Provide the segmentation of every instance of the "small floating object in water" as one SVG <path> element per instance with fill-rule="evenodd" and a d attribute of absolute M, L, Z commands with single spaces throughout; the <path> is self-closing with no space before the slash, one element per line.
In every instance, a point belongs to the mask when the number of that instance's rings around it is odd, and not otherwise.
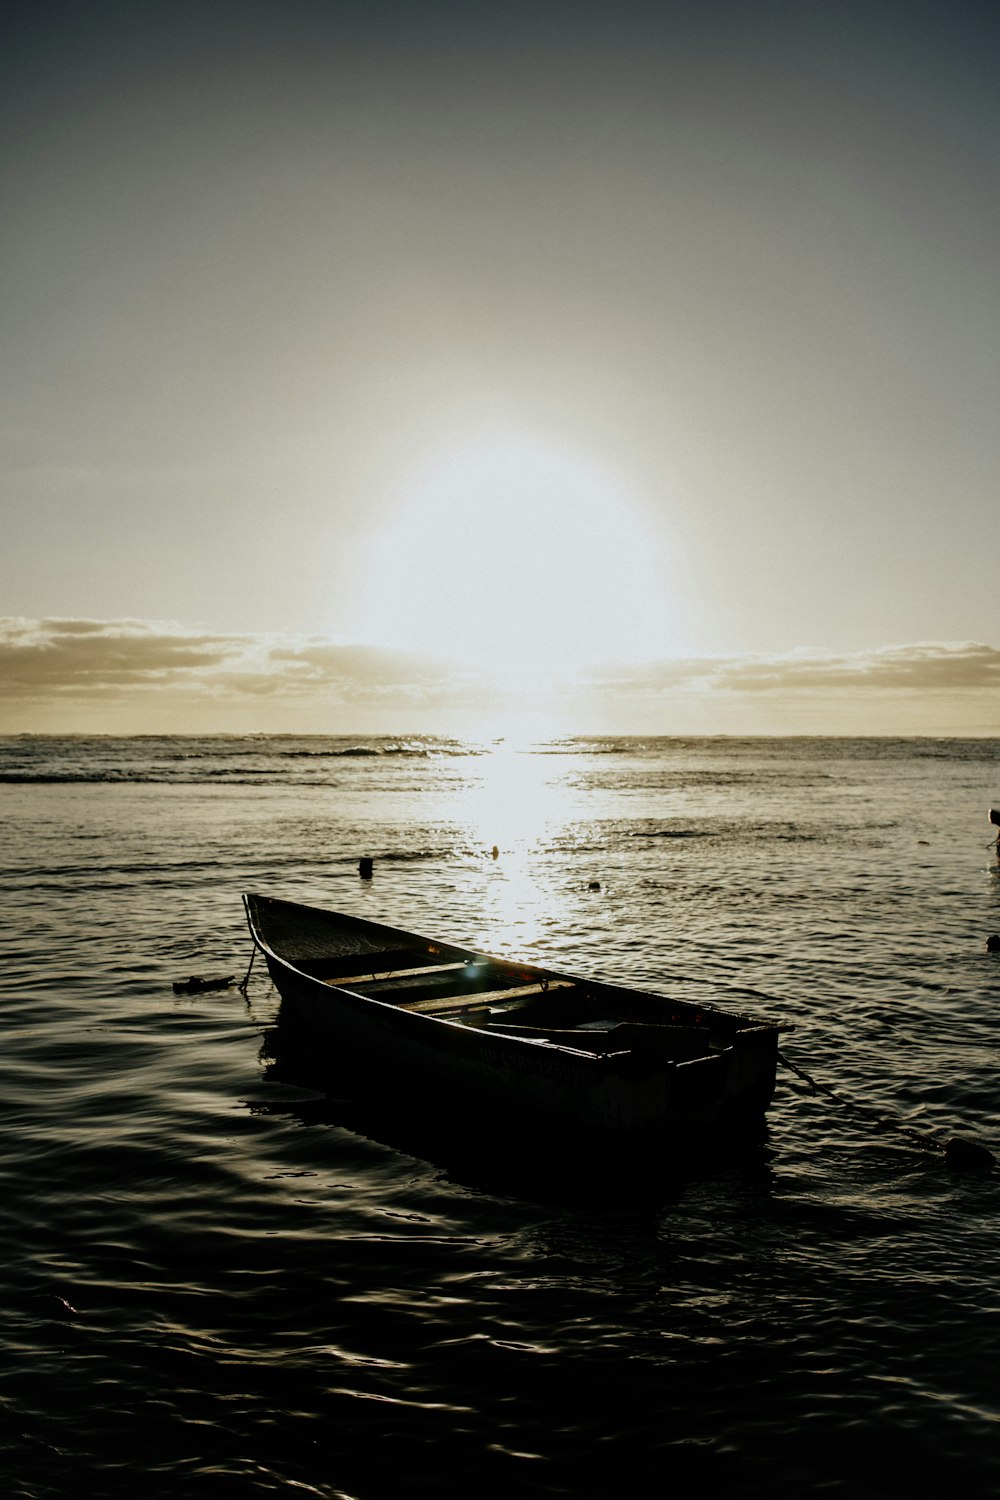
<path fill-rule="evenodd" d="M 1000 826 L 1000 809 L 991 807 L 989 811 L 989 819 L 990 823 L 996 826 Z"/>
<path fill-rule="evenodd" d="M 991 934 L 986 938 L 985 945 L 987 951 L 993 953 L 1000 952 L 1000 935 L 996 934 Z"/>
<path fill-rule="evenodd" d="M 198 975 L 194 975 L 185 980 L 174 982 L 172 987 L 175 994 L 191 994 L 226 988 L 233 984 L 235 975 L 207 977 Z"/>
<path fill-rule="evenodd" d="M 973 1141 L 957 1136 L 949 1139 L 945 1147 L 945 1161 L 948 1166 L 960 1170 L 990 1170 L 994 1164 L 994 1157 L 988 1149 Z"/>
<path fill-rule="evenodd" d="M 358 869 L 361 880 L 370 880 L 373 876 L 373 859 L 369 857 L 362 857 L 359 861 Z"/>
<path fill-rule="evenodd" d="M 594 880 L 588 884 L 588 890 L 593 891 L 599 891 L 601 888 L 601 882 Z"/>
<path fill-rule="evenodd" d="M 494 845 L 491 851 L 491 856 L 494 860 L 498 859 L 499 855 L 499 850 L 498 846 Z"/>

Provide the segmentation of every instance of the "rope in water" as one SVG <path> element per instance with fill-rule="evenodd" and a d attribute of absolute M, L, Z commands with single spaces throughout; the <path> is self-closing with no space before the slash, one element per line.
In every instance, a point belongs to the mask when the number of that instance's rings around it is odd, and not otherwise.
<path fill-rule="evenodd" d="M 246 996 L 253 966 L 257 951 L 257 947 L 254 943 L 249 964 L 245 977 L 237 989 Z"/>
<path fill-rule="evenodd" d="M 778 1056 L 781 1063 L 808 1085 L 814 1093 L 822 1093 L 841 1107 L 859 1116 L 865 1116 L 880 1130 L 894 1132 L 904 1137 L 918 1149 L 942 1155 L 949 1166 L 963 1167 L 988 1168 L 995 1162 L 992 1153 L 976 1142 L 955 1136 L 946 1141 L 932 1135 L 924 1134 L 880 1114 L 873 1108 L 845 1098 L 827 1085 L 823 1084 L 788 1058 L 779 1049 Z"/>
<path fill-rule="evenodd" d="M 897 1131 L 922 1149 L 937 1152 L 944 1152 L 945 1144 L 934 1137 L 899 1124 L 879 1114 L 869 1106 L 862 1105 L 845 1098 L 830 1087 L 821 1083 L 779 1051 L 778 1056 L 782 1064 L 810 1086 L 811 1090 L 826 1095 L 841 1107 L 857 1114 L 866 1116 L 881 1129 Z"/>
<path fill-rule="evenodd" d="M 882 1115 L 872 1108 L 845 1098 L 827 1085 L 821 1083 L 779 1051 L 778 1058 L 792 1072 L 805 1082 L 814 1093 L 822 1093 L 842 1108 L 864 1117 L 880 1131 L 894 1132 L 902 1136 L 915 1148 L 942 1156 L 950 1167 L 987 1170 L 994 1165 L 994 1157 L 988 1149 L 976 1142 L 956 1135 L 946 1140 L 914 1130 Z M 722 981 L 701 980 L 685 975 L 676 977 L 687 983 L 711 983 L 732 993 L 744 994 L 777 1005 L 788 1004 L 782 998 L 759 990 Z"/>

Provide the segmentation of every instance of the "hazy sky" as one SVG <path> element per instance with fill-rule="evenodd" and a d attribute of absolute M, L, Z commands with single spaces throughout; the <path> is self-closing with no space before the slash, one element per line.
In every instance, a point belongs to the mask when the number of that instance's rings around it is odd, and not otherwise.
<path fill-rule="evenodd" d="M 1000 732 L 1000 7 L 991 4 L 825 0 L 491 4 L 46 2 L 9 6 L 0 72 L 2 172 L 0 730 L 456 730 L 523 720 L 578 732 Z"/>

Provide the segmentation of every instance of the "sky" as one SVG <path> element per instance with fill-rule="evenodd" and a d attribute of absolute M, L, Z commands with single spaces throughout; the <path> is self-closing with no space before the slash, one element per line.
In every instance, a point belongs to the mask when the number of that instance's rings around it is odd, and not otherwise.
<path fill-rule="evenodd" d="M 34 3 L 9 6 L 0 75 L 0 505 L 0 732 L 639 733 L 1000 735 L 1000 9 L 967 0 L 621 0 L 440 4 L 302 0 Z"/>

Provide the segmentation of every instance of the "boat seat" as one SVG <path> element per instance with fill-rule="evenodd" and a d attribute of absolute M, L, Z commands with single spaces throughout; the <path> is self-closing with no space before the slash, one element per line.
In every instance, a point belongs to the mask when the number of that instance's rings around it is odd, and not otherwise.
<path fill-rule="evenodd" d="M 471 967 L 470 962 L 464 960 L 441 965 L 419 965 L 415 967 L 380 970 L 376 968 L 365 973 L 346 976 L 337 976 L 324 979 L 326 984 L 341 988 L 349 988 L 353 986 L 368 985 L 412 977 L 432 977 L 451 972 L 464 970 Z"/>
<path fill-rule="evenodd" d="M 547 983 L 535 983 L 523 986 L 514 986 L 498 990 L 474 992 L 399 1002 L 399 1008 L 414 1012 L 432 1014 L 445 1014 L 452 1011 L 486 1008 L 512 1000 L 524 1001 L 530 998 L 539 998 L 554 991 L 573 988 L 575 980 L 552 980 Z"/>

